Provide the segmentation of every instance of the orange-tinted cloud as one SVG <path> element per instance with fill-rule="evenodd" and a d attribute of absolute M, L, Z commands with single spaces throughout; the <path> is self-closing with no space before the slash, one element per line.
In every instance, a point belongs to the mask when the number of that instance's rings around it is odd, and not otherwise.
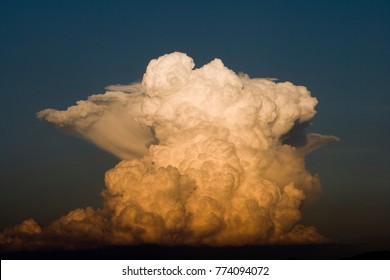
<path fill-rule="evenodd" d="M 324 242 L 328 240 L 311 227 L 305 227 L 299 224 L 301 216 L 300 208 L 303 202 L 316 196 L 320 189 L 319 177 L 306 171 L 304 156 L 310 150 L 337 139 L 332 136 L 310 135 L 306 148 L 297 148 L 283 142 L 284 136 L 297 124 L 306 122 L 314 117 L 317 101 L 305 87 L 286 82 L 278 83 L 269 79 L 251 78 L 246 75 L 238 75 L 224 66 L 221 60 L 215 59 L 201 68 L 195 69 L 193 60 L 185 54 L 176 52 L 151 61 L 141 83 L 128 86 L 110 86 L 105 94 L 92 96 L 65 111 L 49 109 L 37 113 L 40 118 L 61 129 L 78 134 L 123 159 L 117 166 L 107 172 L 105 177 L 106 187 L 103 191 L 104 205 L 101 209 L 77 209 L 62 217 L 46 228 L 40 228 L 32 219 L 0 234 L 0 242 L 11 247 L 17 240 L 19 248 L 33 243 L 35 247 L 57 244 L 66 247 L 76 247 L 82 244 L 138 244 L 142 243 L 229 245 Z"/>

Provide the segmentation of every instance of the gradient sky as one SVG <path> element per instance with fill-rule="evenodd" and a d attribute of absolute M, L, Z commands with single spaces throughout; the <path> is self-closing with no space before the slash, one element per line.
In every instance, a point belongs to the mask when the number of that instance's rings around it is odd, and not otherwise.
<path fill-rule="evenodd" d="M 390 238 L 390 94 L 389 80 L 390 68 L 390 1 L 384 1 L 131 1 L 23 1 L 1 0 L 0 5 L 0 81 L 1 87 L 0 120 L 0 228 L 17 224 L 27 218 L 33 218 L 44 225 L 76 208 L 88 206 L 100 207 L 102 200 L 98 193 L 104 188 L 103 173 L 115 165 L 119 160 L 81 139 L 66 135 L 36 119 L 35 113 L 46 108 L 64 109 L 94 93 L 103 93 L 105 86 L 140 81 L 149 61 L 171 51 L 181 51 L 193 57 L 197 68 L 217 57 L 230 69 L 248 74 L 252 77 L 272 77 L 306 86 L 319 101 L 318 113 L 308 131 L 337 135 L 342 141 L 318 150 L 308 157 L 307 166 L 309 170 L 320 174 L 323 191 L 317 202 L 304 210 L 303 224 L 316 226 L 321 234 L 345 242 L 388 242 Z"/>

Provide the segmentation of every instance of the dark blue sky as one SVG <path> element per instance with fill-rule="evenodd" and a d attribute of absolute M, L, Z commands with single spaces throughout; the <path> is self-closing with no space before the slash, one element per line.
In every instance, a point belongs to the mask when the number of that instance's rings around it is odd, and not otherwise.
<path fill-rule="evenodd" d="M 307 169 L 320 174 L 323 185 L 323 193 L 317 202 L 309 208 L 304 209 L 304 223 L 314 225 L 324 234 L 342 241 L 358 242 L 387 239 L 390 235 L 390 92 L 389 88 L 390 60 L 390 1 L 165 1 L 21 1 L 1 0 L 0 5 L 0 81 L 1 87 L 0 136 L 0 227 L 4 228 L 31 217 L 41 223 L 46 224 L 73 209 L 88 206 L 99 207 L 102 200 L 99 194 L 104 185 L 103 178 L 104 172 L 115 165 L 116 159 L 82 140 L 66 135 L 37 120 L 34 113 L 45 108 L 63 109 L 92 94 L 104 92 L 104 87 L 111 84 L 125 84 L 141 79 L 148 62 L 152 59 L 173 51 L 182 51 L 192 57 L 198 68 L 218 56 L 234 72 L 244 72 L 253 77 L 273 77 L 306 86 L 319 101 L 318 114 L 313 121 L 310 131 L 340 136 L 342 141 L 317 151 L 308 157 Z"/>

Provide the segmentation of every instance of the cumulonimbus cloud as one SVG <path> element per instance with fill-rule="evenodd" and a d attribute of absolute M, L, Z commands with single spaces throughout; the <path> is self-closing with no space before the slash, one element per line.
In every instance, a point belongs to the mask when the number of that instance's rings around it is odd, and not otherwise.
<path fill-rule="evenodd" d="M 300 208 L 303 202 L 316 196 L 321 189 L 318 175 L 309 173 L 305 167 L 304 155 L 328 142 L 338 141 L 338 137 L 315 134 L 306 135 L 303 145 L 294 145 L 285 138 L 297 125 L 306 123 L 314 117 L 317 101 L 305 87 L 286 82 L 277 82 L 269 79 L 253 78 L 243 74 L 238 75 L 224 66 L 218 58 L 195 70 L 193 60 L 183 53 L 175 52 L 153 60 L 149 63 L 141 83 L 122 86 L 109 86 L 106 93 L 92 96 L 63 111 L 47 109 L 37 114 L 40 119 L 62 130 L 81 136 L 122 159 L 118 165 L 106 172 L 103 207 L 96 210 L 91 208 L 77 209 L 60 218 L 47 227 L 41 228 L 32 218 L 0 234 L 0 243 L 4 246 L 29 247 L 37 248 L 47 246 L 77 247 L 81 244 L 135 244 L 152 243 L 173 245 L 178 244 L 234 245 L 257 244 L 302 243 L 327 242 L 326 238 L 319 234 L 314 227 L 308 227 L 298 224 L 301 217 Z"/>

